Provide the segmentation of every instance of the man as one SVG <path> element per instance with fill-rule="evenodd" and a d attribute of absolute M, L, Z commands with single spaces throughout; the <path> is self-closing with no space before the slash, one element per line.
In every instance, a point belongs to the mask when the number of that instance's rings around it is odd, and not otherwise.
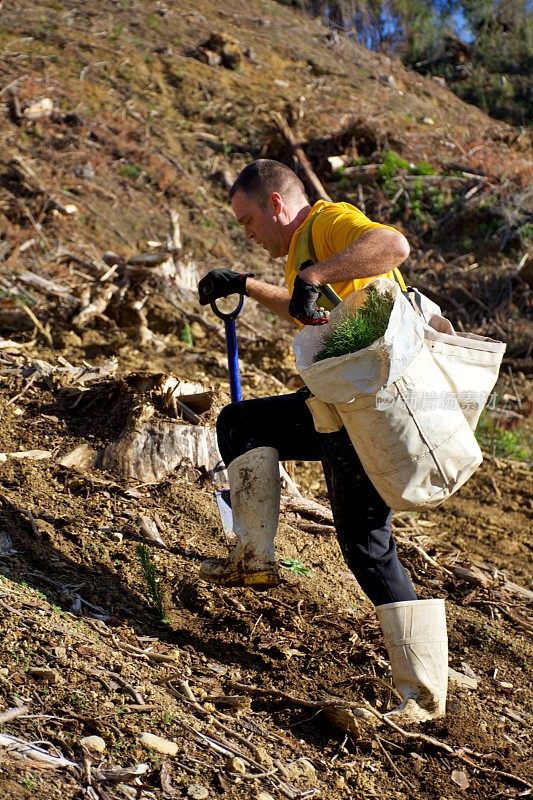
<path fill-rule="evenodd" d="M 338 539 L 345 560 L 376 609 L 390 657 L 394 681 L 404 700 L 394 712 L 405 721 L 421 721 L 444 715 L 447 684 L 447 638 L 443 600 L 417 600 L 411 581 L 399 560 L 391 530 L 392 513 L 368 479 L 344 428 L 328 420 L 323 405 L 305 389 L 292 394 L 238 402 L 223 408 L 217 423 L 218 444 L 228 472 L 237 545 L 226 559 L 209 559 L 200 566 L 200 577 L 219 586 L 249 586 L 256 589 L 274 588 L 279 582 L 274 543 L 278 524 L 280 491 L 279 460 L 320 460 L 323 466 Z M 264 158 L 248 165 L 237 178 L 230 191 L 231 208 L 248 237 L 264 247 L 273 258 L 287 256 L 284 289 L 256 279 L 253 274 L 215 268 L 198 283 L 201 304 L 235 293 L 246 294 L 283 318 L 304 325 L 327 324 L 328 318 L 320 287 L 329 284 L 342 299 L 379 276 L 403 281 L 396 269 L 410 253 L 405 237 L 394 228 L 373 222 L 350 204 L 319 201 L 311 207 L 300 179 L 287 166 Z"/>

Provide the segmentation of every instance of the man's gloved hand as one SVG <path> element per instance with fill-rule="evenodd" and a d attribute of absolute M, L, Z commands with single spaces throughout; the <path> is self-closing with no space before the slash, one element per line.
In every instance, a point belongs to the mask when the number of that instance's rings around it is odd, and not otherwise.
<path fill-rule="evenodd" d="M 295 280 L 293 291 L 290 301 L 289 308 L 289 314 L 294 318 L 305 325 L 321 325 L 328 322 L 328 312 L 317 308 L 316 303 L 321 293 L 319 286 L 305 281 L 298 275 Z"/>
<path fill-rule="evenodd" d="M 198 286 L 199 297 L 201 305 L 206 305 L 217 299 L 233 294 L 247 295 L 246 288 L 246 279 L 249 277 L 254 277 L 254 273 L 240 273 L 227 269 L 220 268 L 212 270 L 208 273 L 199 281 Z"/>

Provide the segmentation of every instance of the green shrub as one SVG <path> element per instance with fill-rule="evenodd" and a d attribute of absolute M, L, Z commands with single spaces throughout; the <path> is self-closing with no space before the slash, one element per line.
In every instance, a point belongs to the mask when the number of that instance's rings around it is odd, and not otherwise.
<path fill-rule="evenodd" d="M 368 290 L 365 304 L 353 314 L 347 314 L 336 323 L 331 325 L 331 329 L 326 331 L 321 341 L 321 346 L 313 360 L 316 362 L 327 358 L 336 357 L 361 350 L 365 348 L 384 335 L 388 324 L 394 301 L 391 292 L 380 293 L 376 288 L 371 286 Z"/>
<path fill-rule="evenodd" d="M 124 177 L 135 179 L 139 177 L 143 171 L 141 166 L 137 164 L 124 164 L 119 170 L 119 174 Z"/>
<path fill-rule="evenodd" d="M 476 438 L 481 448 L 493 455 L 500 458 L 510 458 L 521 461 L 529 461 L 531 458 L 531 448 L 524 439 L 524 435 L 517 431 L 513 431 L 502 428 L 484 412 L 481 415 L 475 434 Z"/>
<path fill-rule="evenodd" d="M 401 170 L 408 170 L 409 166 L 408 162 L 393 151 L 384 151 L 382 164 L 378 168 L 378 179 L 381 185 L 385 188 L 390 188 L 394 187 L 393 179 Z"/>
<path fill-rule="evenodd" d="M 409 167 L 409 173 L 413 175 L 417 175 L 428 176 L 435 175 L 435 169 L 430 163 L 426 162 L 420 162 Z"/>
<path fill-rule="evenodd" d="M 518 233 L 521 239 L 524 241 L 531 239 L 533 239 L 533 224 L 527 223 L 518 228 Z"/>

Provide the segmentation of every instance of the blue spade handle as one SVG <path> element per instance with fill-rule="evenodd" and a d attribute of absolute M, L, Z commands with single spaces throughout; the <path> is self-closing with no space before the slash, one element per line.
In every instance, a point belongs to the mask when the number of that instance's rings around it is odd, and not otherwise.
<path fill-rule="evenodd" d="M 228 362 L 231 401 L 236 402 L 242 400 L 242 395 L 238 356 L 238 346 L 236 334 L 236 320 L 242 310 L 244 303 L 244 296 L 240 294 L 238 304 L 235 309 L 227 313 L 218 308 L 215 300 L 210 304 L 213 311 L 220 319 L 224 321 L 225 329 L 226 347 Z"/>

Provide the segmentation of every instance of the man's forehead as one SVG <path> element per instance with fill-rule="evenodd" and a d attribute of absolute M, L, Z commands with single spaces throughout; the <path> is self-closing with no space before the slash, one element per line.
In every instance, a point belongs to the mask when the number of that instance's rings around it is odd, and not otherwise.
<path fill-rule="evenodd" d="M 253 196 L 241 191 L 237 191 L 231 199 L 231 204 L 234 212 L 239 222 L 249 214 L 258 208 L 258 204 Z"/>

